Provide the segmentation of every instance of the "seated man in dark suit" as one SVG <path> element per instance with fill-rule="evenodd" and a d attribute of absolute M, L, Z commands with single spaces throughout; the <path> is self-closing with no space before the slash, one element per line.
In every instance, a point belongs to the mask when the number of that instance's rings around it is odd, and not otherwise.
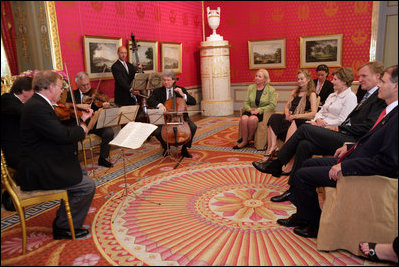
<path fill-rule="evenodd" d="M 4 93 L 1 97 L 1 120 L 2 124 L 1 131 L 1 147 L 5 155 L 7 165 L 15 169 L 17 168 L 19 159 L 20 147 L 21 142 L 19 133 L 20 129 L 20 121 L 23 105 L 30 99 L 34 92 L 32 86 L 32 78 L 27 76 L 20 76 L 14 82 L 9 93 Z"/>
<path fill-rule="evenodd" d="M 164 86 L 154 90 L 148 100 L 148 105 L 153 108 L 157 108 L 163 111 L 167 111 L 164 105 L 166 101 L 174 95 L 179 98 L 183 98 L 188 106 L 197 104 L 195 98 L 190 95 L 185 88 L 176 86 L 175 87 L 176 77 L 173 71 L 165 71 L 162 78 L 163 80 Z M 194 137 L 197 127 L 189 118 L 188 114 L 184 112 L 184 120 L 188 123 L 191 133 L 191 137 L 187 144 L 183 144 L 181 152 L 181 156 L 191 158 L 192 156 L 187 149 L 191 147 L 193 137 Z M 161 144 L 164 150 L 162 155 L 166 156 L 167 152 L 167 143 L 163 139 L 161 134 L 163 125 L 154 130 L 154 134 Z"/>
<path fill-rule="evenodd" d="M 282 225 L 289 227 L 295 227 L 294 233 L 306 237 L 317 237 L 321 212 L 316 191 L 316 187 L 335 187 L 339 171 L 345 176 L 356 175 L 380 175 L 398 179 L 398 106 L 398 66 L 396 65 L 391 67 L 387 68 L 379 84 L 380 88 L 378 93 L 378 97 L 385 100 L 387 107 L 383 110 L 372 128 L 355 144 L 354 143 L 348 151 L 348 146 L 344 145 L 335 152 L 334 158 L 320 158 L 310 159 L 304 162 L 303 166 L 296 172 L 294 181 L 295 185 L 289 199 L 297 208 L 297 213 L 286 219 L 279 219 L 277 222 Z"/>
<path fill-rule="evenodd" d="M 358 71 L 359 81 L 363 89 L 368 91 L 364 98 L 354 109 L 343 123 L 335 129 L 329 129 L 307 124 L 301 126 L 297 130 L 285 144 L 278 153 L 277 159 L 263 163 L 253 162 L 254 167 L 261 172 L 270 173 L 276 177 L 280 177 L 282 172 L 282 166 L 288 163 L 295 154 L 295 159 L 288 183 L 291 188 L 281 195 L 273 197 L 271 201 L 278 202 L 286 201 L 291 193 L 291 189 L 294 184 L 293 178 L 295 173 L 306 159 L 310 158 L 314 155 L 333 155 L 336 149 L 342 146 L 346 142 L 355 142 L 370 130 L 381 112 L 387 106 L 383 100 L 378 98 L 378 82 L 383 71 L 383 63 L 376 61 L 374 62 L 369 62 L 359 67 Z"/>
<path fill-rule="evenodd" d="M 93 111 L 97 111 L 101 107 L 105 109 L 110 107 L 110 103 L 108 102 L 92 101 L 91 105 L 83 103 L 86 96 L 88 100 L 94 98 L 95 89 L 91 88 L 90 84 L 90 80 L 88 74 L 84 72 L 79 72 L 76 76 L 75 80 L 78 86 L 78 89 L 73 91 L 74 95 L 75 103 L 78 107 L 85 109 L 91 108 Z M 109 142 L 113 140 L 114 134 L 113 129 L 109 127 L 96 129 L 96 124 L 89 133 L 93 133 L 97 135 L 102 138 L 102 142 L 100 148 L 100 155 L 98 161 L 98 165 L 110 168 L 114 165 L 106 159 L 109 157 L 110 149 Z M 67 96 L 66 103 L 72 104 L 72 98 L 69 92 Z M 96 102 L 101 105 L 99 108 L 96 104 Z M 76 123 L 73 119 L 72 123 Z"/>
<path fill-rule="evenodd" d="M 20 119 L 23 105 L 34 93 L 32 86 L 32 78 L 27 76 L 20 76 L 14 82 L 9 93 L 4 93 L 1 97 L 1 121 L 2 125 L 1 130 L 1 148 L 3 151 L 8 166 L 16 170 L 17 168 L 20 157 L 20 146 L 21 142 L 20 135 Z M 6 210 L 15 211 L 15 208 L 8 192 L 4 191 L 2 198 L 2 202 Z"/>
<path fill-rule="evenodd" d="M 74 224 L 76 239 L 89 235 L 89 230 L 81 228 L 89 209 L 95 193 L 95 183 L 80 166 L 77 150 L 77 142 L 84 139 L 88 129 L 84 122 L 92 116 L 93 112 L 90 108 L 87 112 L 82 112 L 79 125 L 69 126 L 64 125 L 57 116 L 53 106 L 59 101 L 63 88 L 62 77 L 55 72 L 48 70 L 36 73 L 33 79 L 33 88 L 35 93 L 23 107 L 21 119 L 21 156 L 15 178 L 17 183 L 23 191 L 36 190 L 46 190 L 63 189 L 67 190 Z M 53 239 L 72 239 L 72 235 L 69 229 L 64 202 L 62 202 L 56 214 L 56 218 L 53 222 Z"/>

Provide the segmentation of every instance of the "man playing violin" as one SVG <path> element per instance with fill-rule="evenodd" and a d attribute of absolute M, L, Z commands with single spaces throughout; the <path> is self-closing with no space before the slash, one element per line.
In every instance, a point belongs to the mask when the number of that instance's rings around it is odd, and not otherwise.
<path fill-rule="evenodd" d="M 176 86 L 175 87 L 176 77 L 173 71 L 168 70 L 163 73 L 162 79 L 164 86 L 154 90 L 148 100 L 148 105 L 153 108 L 157 108 L 163 111 L 166 111 L 165 102 L 169 99 L 174 95 L 178 98 L 183 98 L 187 105 L 196 105 L 196 99 L 190 95 L 185 88 Z M 195 134 L 197 127 L 189 118 L 188 114 L 184 112 L 184 119 L 189 125 L 191 133 L 191 137 L 188 143 L 184 144 L 181 151 L 181 156 L 190 158 L 193 156 L 188 152 L 187 148 L 190 148 L 192 144 L 192 140 Z M 163 126 L 159 126 L 153 133 L 160 142 L 162 146 L 163 150 L 163 156 L 167 156 L 167 143 L 163 139 L 161 134 Z"/>
<path fill-rule="evenodd" d="M 85 121 L 92 116 L 93 110 L 90 109 L 82 113 L 79 122 L 73 126 L 64 125 L 56 115 L 53 105 L 59 101 L 63 88 L 62 76 L 50 70 L 44 70 L 34 75 L 33 82 L 34 95 L 24 104 L 21 119 L 21 157 L 15 177 L 17 183 L 23 191 L 38 190 L 48 190 L 63 189 L 67 190 L 75 231 L 75 238 L 81 238 L 87 236 L 90 231 L 81 228 L 89 210 L 95 191 L 95 183 L 87 174 L 87 170 L 82 170 L 78 157 L 77 148 L 77 142 L 84 139 L 88 130 Z M 66 214 L 64 202 L 60 204 L 53 225 L 53 239 L 72 239 Z"/>
<path fill-rule="evenodd" d="M 110 107 L 110 103 L 106 102 L 98 101 L 97 93 L 95 89 L 90 87 L 90 80 L 88 74 L 85 72 L 80 72 L 76 75 L 75 79 L 78 89 L 73 91 L 74 95 L 75 103 L 78 108 L 85 109 L 91 108 L 93 111 L 97 111 L 101 107 L 105 109 Z M 109 143 L 114 137 L 114 133 L 112 128 L 108 127 L 107 128 L 95 129 L 95 125 L 92 130 L 89 131 L 89 133 L 93 133 L 97 135 L 102 138 L 102 142 L 100 148 L 100 155 L 98 161 L 98 165 L 101 166 L 108 167 L 108 168 L 113 166 L 113 164 L 107 160 L 110 152 L 110 147 Z M 72 99 L 69 92 L 67 97 L 66 102 L 72 104 Z M 92 103 L 90 106 L 90 101 Z"/>

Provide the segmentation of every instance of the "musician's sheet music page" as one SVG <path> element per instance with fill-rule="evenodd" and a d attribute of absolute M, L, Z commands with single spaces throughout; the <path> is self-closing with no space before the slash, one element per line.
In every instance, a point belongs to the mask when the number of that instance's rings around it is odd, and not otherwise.
<path fill-rule="evenodd" d="M 119 132 L 115 138 L 109 144 L 114 145 L 127 148 L 134 149 L 141 147 L 144 142 L 157 127 L 157 126 L 148 123 L 134 122 L 130 122 L 124 126 Z"/>

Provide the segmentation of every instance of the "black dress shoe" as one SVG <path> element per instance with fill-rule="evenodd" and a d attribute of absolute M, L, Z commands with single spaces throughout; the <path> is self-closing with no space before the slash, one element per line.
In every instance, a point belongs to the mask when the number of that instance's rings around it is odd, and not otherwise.
<path fill-rule="evenodd" d="M 281 175 L 282 169 L 281 171 L 282 165 L 278 159 L 275 159 L 275 160 L 263 162 L 264 163 L 255 162 L 257 161 L 252 162 L 252 165 L 259 171 L 264 173 L 268 173 L 275 177 L 280 177 Z"/>
<path fill-rule="evenodd" d="M 103 166 L 108 168 L 113 167 L 113 164 L 105 159 L 106 158 L 101 158 L 101 156 L 98 160 L 98 164 L 99 166 Z"/>
<path fill-rule="evenodd" d="M 233 149 L 242 149 L 250 145 L 249 144 L 248 142 L 247 144 L 241 147 L 240 147 L 237 145 L 234 146 Z"/>
<path fill-rule="evenodd" d="M 308 226 L 299 226 L 295 228 L 294 229 L 294 233 L 300 236 L 308 238 L 316 238 L 318 233 L 318 227 L 315 226 L 311 224 L 306 225 Z"/>
<path fill-rule="evenodd" d="M 289 201 L 289 197 L 292 193 L 288 190 L 286 191 L 282 194 L 281 195 L 272 197 L 271 200 L 273 202 L 280 202 Z"/>
<path fill-rule="evenodd" d="M 71 233 L 69 228 L 67 229 L 60 228 L 56 226 L 56 218 L 53 222 L 53 227 L 52 225 L 53 231 L 53 238 L 57 240 L 64 239 L 72 239 L 72 233 Z M 75 233 L 75 238 L 80 238 L 84 237 L 89 234 L 89 231 L 86 229 L 74 229 Z"/>
<path fill-rule="evenodd" d="M 60 230 L 62 229 L 54 230 L 53 228 L 53 239 L 57 240 L 66 239 L 72 239 L 72 233 L 69 231 L 71 230 Z M 82 238 L 88 235 L 89 233 L 90 232 L 86 229 L 74 229 L 75 233 L 75 238 Z"/>
<path fill-rule="evenodd" d="M 278 219 L 277 222 L 279 224 L 286 227 L 290 227 L 303 226 L 301 227 L 308 225 L 308 222 L 305 220 L 301 219 L 297 217 L 297 214 L 294 214 L 289 217 L 290 218 L 284 219 Z"/>
<path fill-rule="evenodd" d="M 192 156 L 188 151 L 187 149 L 182 148 L 181 152 L 181 156 L 184 157 L 188 158 L 192 158 Z"/>

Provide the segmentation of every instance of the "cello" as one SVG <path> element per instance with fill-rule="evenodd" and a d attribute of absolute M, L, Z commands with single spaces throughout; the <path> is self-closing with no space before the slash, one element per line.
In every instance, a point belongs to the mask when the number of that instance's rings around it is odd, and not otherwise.
<path fill-rule="evenodd" d="M 179 97 L 176 97 L 176 93 L 174 92 L 175 82 L 172 88 L 173 92 L 173 97 L 167 100 L 164 105 L 167 111 L 164 114 L 165 124 L 162 128 L 161 133 L 162 138 L 167 144 L 176 146 L 183 145 L 189 142 L 191 138 L 191 131 L 188 123 L 184 119 L 184 113 L 187 112 L 187 106 L 183 98 Z"/>
<path fill-rule="evenodd" d="M 131 92 L 137 97 L 139 97 L 138 102 L 140 103 L 140 107 L 137 114 L 135 121 L 140 122 L 148 123 L 149 121 L 147 110 L 148 108 L 147 103 L 146 101 L 147 97 L 141 94 L 135 92 L 140 92 L 138 91 L 134 92 Z M 139 61 L 138 50 L 138 45 L 136 44 L 135 37 L 133 33 L 131 33 L 132 45 L 132 51 L 134 52 L 137 65 L 140 65 Z M 138 67 L 138 73 L 144 73 L 143 68 Z"/>

